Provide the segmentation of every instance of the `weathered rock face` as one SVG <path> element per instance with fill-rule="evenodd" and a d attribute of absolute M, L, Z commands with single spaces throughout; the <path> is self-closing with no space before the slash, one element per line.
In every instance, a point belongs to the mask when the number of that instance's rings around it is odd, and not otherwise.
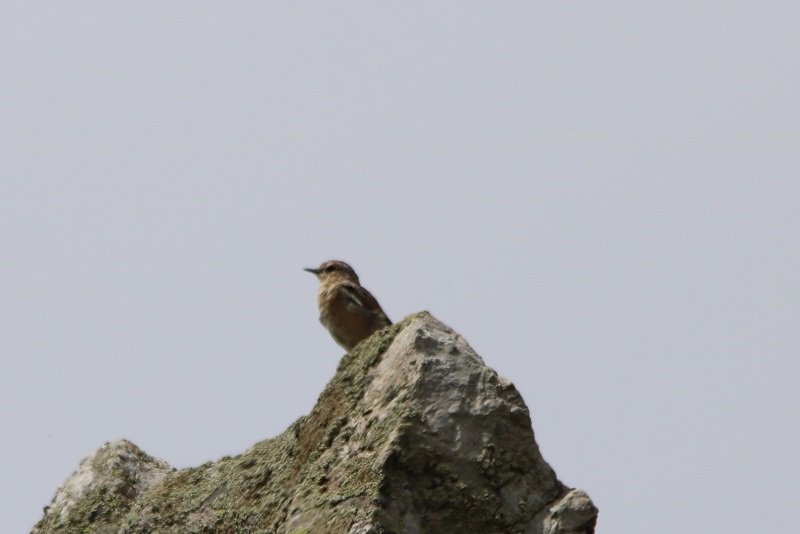
<path fill-rule="evenodd" d="M 127 441 L 106 444 L 86 460 L 61 487 L 33 532 L 37 534 L 56 532 L 147 533 L 151 532 L 314 533 L 378 534 L 383 533 L 468 533 L 592 534 L 598 511 L 584 492 L 565 487 L 538 452 L 527 408 L 513 385 L 490 370 L 460 336 L 428 314 L 422 312 L 370 337 L 345 356 L 311 413 L 297 421 L 280 436 L 259 443 L 241 455 L 183 470 L 172 470 L 164 462 L 153 459 Z"/>

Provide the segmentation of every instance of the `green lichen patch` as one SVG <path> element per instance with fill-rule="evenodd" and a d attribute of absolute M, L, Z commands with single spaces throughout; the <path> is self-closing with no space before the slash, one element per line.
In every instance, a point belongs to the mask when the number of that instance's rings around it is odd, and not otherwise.
<path fill-rule="evenodd" d="M 46 532 L 70 533 L 75 532 L 102 533 L 116 531 L 115 527 L 124 517 L 142 489 L 147 488 L 147 479 L 159 477 L 170 469 L 166 464 L 149 456 L 129 441 L 123 440 L 118 442 L 108 443 L 82 462 L 78 470 L 59 490 L 42 520 L 34 527 L 33 533 Z"/>
<path fill-rule="evenodd" d="M 374 463 L 357 456 L 342 466 L 335 449 L 338 443 L 347 441 L 354 430 L 347 425 L 369 382 L 368 373 L 407 321 L 377 332 L 342 358 L 336 374 L 323 392 L 311 413 L 299 419 L 279 436 L 258 443 L 245 453 L 200 466 L 172 472 L 146 493 L 133 500 L 122 473 L 115 473 L 119 482 L 112 488 L 105 487 L 83 497 L 69 514 L 69 522 L 59 526 L 54 516 L 47 516 L 38 526 L 38 534 L 53 532 L 122 532 L 130 534 L 156 532 L 285 532 L 290 517 L 296 513 L 294 501 L 301 502 L 307 514 L 324 514 L 331 525 L 338 525 L 345 531 L 352 522 L 366 515 L 364 505 L 377 494 L 379 483 Z"/>

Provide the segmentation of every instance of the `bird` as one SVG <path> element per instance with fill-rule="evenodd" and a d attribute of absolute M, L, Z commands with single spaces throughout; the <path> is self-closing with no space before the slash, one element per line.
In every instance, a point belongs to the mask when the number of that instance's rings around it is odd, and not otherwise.
<path fill-rule="evenodd" d="M 320 315 L 319 320 L 339 345 L 349 351 L 360 342 L 379 330 L 393 324 L 372 294 L 360 284 L 359 278 L 351 266 L 340 260 L 324 261 L 318 268 L 303 268 L 318 277 L 320 283 L 317 296 Z"/>

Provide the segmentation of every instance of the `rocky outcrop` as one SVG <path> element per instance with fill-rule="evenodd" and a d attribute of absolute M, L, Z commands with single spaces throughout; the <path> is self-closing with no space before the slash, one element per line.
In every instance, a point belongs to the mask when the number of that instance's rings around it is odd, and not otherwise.
<path fill-rule="evenodd" d="M 259 443 L 240 455 L 177 471 L 125 441 L 106 444 L 86 460 L 61 487 L 33 532 L 39 534 L 60 532 L 145 533 L 153 532 L 320 533 L 378 534 L 383 533 L 485 533 L 574 534 L 593 533 L 597 510 L 584 492 L 565 487 L 538 452 L 527 407 L 513 385 L 488 368 L 463 338 L 424 311 L 370 337 L 345 356 L 310 414 L 299 419 L 281 435 Z"/>

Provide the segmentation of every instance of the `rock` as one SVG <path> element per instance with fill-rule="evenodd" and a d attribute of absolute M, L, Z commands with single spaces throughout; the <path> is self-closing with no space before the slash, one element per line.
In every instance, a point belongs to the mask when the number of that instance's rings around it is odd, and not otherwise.
<path fill-rule="evenodd" d="M 572 534 L 593 533 L 598 511 L 586 493 L 581 490 L 574 489 L 546 509 L 544 520 L 544 527 L 543 534 Z"/>
<path fill-rule="evenodd" d="M 527 408 L 513 385 L 488 368 L 462 337 L 424 311 L 373 335 L 346 355 L 310 414 L 299 419 L 280 436 L 258 443 L 241 455 L 178 471 L 148 456 L 126 440 L 106 445 L 84 461 L 59 490 L 33 533 L 76 532 L 161 533 L 172 532 L 408 534 L 421 533 L 485 533 L 576 534 L 593 532 L 598 511 L 584 492 L 565 487 L 538 452 Z"/>
<path fill-rule="evenodd" d="M 150 457 L 127 439 L 105 444 L 81 462 L 78 469 L 58 489 L 51 503 L 45 510 L 44 518 L 34 527 L 33 532 L 101 532 L 112 531 L 120 522 L 133 501 L 163 479 L 172 469 L 166 462 Z"/>

